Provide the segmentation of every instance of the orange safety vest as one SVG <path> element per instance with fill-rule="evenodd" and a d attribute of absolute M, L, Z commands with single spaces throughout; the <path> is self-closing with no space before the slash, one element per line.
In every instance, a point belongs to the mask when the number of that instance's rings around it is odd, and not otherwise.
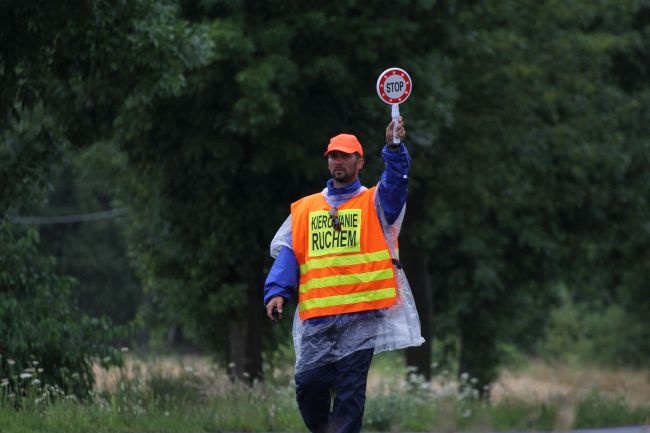
<path fill-rule="evenodd" d="M 334 230 L 329 212 L 331 208 L 321 193 L 310 195 L 291 204 L 292 230 L 292 246 L 300 268 L 299 303 L 299 316 L 301 320 L 322 316 L 379 309 L 391 306 L 396 302 L 396 280 L 393 264 L 374 203 L 375 186 L 355 196 L 337 208 L 341 231 Z"/>

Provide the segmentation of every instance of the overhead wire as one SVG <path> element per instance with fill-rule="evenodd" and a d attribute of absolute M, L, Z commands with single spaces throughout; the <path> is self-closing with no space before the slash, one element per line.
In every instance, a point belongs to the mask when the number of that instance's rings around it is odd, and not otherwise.
<path fill-rule="evenodd" d="M 81 214 L 58 216 L 10 216 L 8 217 L 11 222 L 15 224 L 30 225 L 65 224 L 81 222 L 94 221 L 117 218 L 121 217 L 127 214 L 129 208 L 117 208 L 109 210 Z"/>

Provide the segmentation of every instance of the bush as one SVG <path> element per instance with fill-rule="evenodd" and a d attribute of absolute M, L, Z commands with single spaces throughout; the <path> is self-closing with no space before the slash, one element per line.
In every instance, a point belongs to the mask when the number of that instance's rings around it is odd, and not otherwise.
<path fill-rule="evenodd" d="M 585 317 L 585 327 L 589 332 L 589 352 L 585 354 L 585 360 L 591 359 L 598 364 L 613 366 L 625 366 L 642 367 L 647 365 L 649 361 L 647 349 L 644 350 L 650 337 L 650 329 L 646 324 L 647 318 L 640 319 L 633 316 L 620 305 L 613 304 L 608 306 L 602 311 L 592 312 Z"/>
<path fill-rule="evenodd" d="M 580 400 L 577 406 L 574 428 L 612 427 L 616 426 L 635 425 L 644 425 L 650 422 L 650 407 L 646 406 L 640 407 L 631 406 L 626 400 L 624 396 L 612 396 L 594 392 Z"/>
<path fill-rule="evenodd" d="M 537 351 L 543 357 L 551 360 L 610 366 L 624 366 L 641 367 L 648 364 L 647 342 L 650 338 L 650 331 L 644 321 L 626 311 L 622 305 L 614 303 L 603 306 L 595 306 L 594 303 L 574 301 L 569 293 L 565 291 L 561 296 L 561 304 L 551 311 L 550 319 L 545 337 L 538 343 Z"/>
<path fill-rule="evenodd" d="M 70 294 L 74 279 L 56 275 L 54 271 L 54 260 L 50 257 L 42 257 L 38 249 L 38 233 L 32 230 L 21 236 L 17 235 L 12 225 L 0 221 L 0 324 L 0 378 L 3 384 L 3 393 L 14 398 L 17 403 L 31 385 L 56 386 L 67 395 L 86 397 L 93 386 L 92 359 L 97 357 L 104 366 L 121 364 L 121 353 L 109 345 L 110 339 L 114 337 L 115 331 L 107 319 L 98 319 L 81 316 Z"/>

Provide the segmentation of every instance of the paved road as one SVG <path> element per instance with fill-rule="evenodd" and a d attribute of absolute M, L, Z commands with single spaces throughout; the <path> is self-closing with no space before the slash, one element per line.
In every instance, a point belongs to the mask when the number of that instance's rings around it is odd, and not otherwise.
<path fill-rule="evenodd" d="M 605 428 L 585 429 L 578 429 L 565 431 L 559 430 L 554 431 L 554 433 L 650 433 L 650 425 L 645 425 L 643 426 L 614 427 Z M 529 433 L 532 431 L 520 431 L 518 432 L 506 432 L 509 433 Z M 543 432 L 535 431 L 537 433 L 541 433 Z"/>
<path fill-rule="evenodd" d="M 586 429 L 578 429 L 565 431 L 559 430 L 554 431 L 554 433 L 650 433 L 650 425 L 645 425 L 643 426 L 613 427 L 606 428 Z M 517 432 L 500 432 L 503 433 L 531 433 L 532 431 L 519 431 Z M 544 433 L 539 431 L 534 431 L 536 433 Z"/>
<path fill-rule="evenodd" d="M 650 433 L 650 425 L 643 426 L 621 427 L 617 427 L 594 429 L 583 429 L 573 430 L 573 432 L 578 433 Z"/>

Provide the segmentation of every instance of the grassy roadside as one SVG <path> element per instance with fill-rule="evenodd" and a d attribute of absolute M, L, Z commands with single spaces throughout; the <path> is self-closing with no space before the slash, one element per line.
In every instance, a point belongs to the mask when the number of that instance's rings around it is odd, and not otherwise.
<path fill-rule="evenodd" d="M 44 396 L 38 387 L 31 387 L 28 394 L 19 398 L 0 393 L 0 432 L 202 432 L 235 431 L 268 432 L 273 431 L 294 432 L 305 431 L 297 410 L 290 372 L 278 370 L 268 371 L 267 382 L 249 386 L 229 381 L 223 372 L 201 357 L 142 359 L 131 358 L 126 368 L 98 374 L 98 390 L 91 402 L 83 402 L 61 395 Z M 506 431 L 510 430 L 531 431 L 627 425 L 650 424 L 650 402 L 632 401 L 618 390 L 595 386 L 589 389 L 583 381 L 586 369 L 576 369 L 574 375 L 556 366 L 545 371 L 545 365 L 533 363 L 515 373 L 505 371 L 493 391 L 494 398 L 489 402 L 479 401 L 470 386 L 466 392 L 459 392 L 458 383 L 442 372 L 431 383 L 408 375 L 396 358 L 379 356 L 371 370 L 364 426 L 364 431 Z M 648 378 L 639 373 L 637 386 L 643 394 Z M 596 371 L 591 371 L 590 380 L 596 385 Z M 18 400 L 23 408 L 17 411 L 12 404 Z M 555 382 L 543 376 L 553 371 Z M 626 384 L 628 394 L 635 395 L 630 385 Z M 530 389 L 516 388 L 527 382 Z M 602 377 L 613 373 L 601 371 Z"/>

